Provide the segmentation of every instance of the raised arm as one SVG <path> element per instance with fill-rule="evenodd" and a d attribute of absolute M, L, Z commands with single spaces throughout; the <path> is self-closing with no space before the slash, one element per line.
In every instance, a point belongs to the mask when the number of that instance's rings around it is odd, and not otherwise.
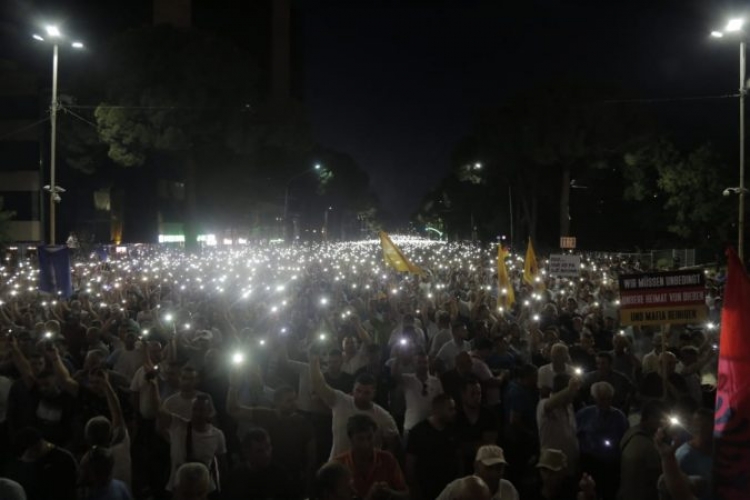
<path fill-rule="evenodd" d="M 572 403 L 575 399 L 581 387 L 581 380 L 577 377 L 572 377 L 570 380 L 567 388 L 552 395 L 544 402 L 544 412 L 550 412 L 557 408 L 565 407 L 568 404 Z"/>
<path fill-rule="evenodd" d="M 226 410 L 228 414 L 237 420 L 253 420 L 253 409 L 250 407 L 239 405 L 239 397 L 240 373 L 237 369 L 230 371 L 228 394 L 226 404 Z"/>
<path fill-rule="evenodd" d="M 109 377 L 106 371 L 102 371 L 102 384 L 105 394 L 110 415 L 111 415 L 111 422 L 113 431 L 124 427 L 124 418 L 119 399 L 112 386 L 109 381 Z"/>
<path fill-rule="evenodd" d="M 27 388 L 31 388 L 35 384 L 35 379 L 33 375 L 31 365 L 23 353 L 18 346 L 17 339 L 13 336 L 11 339 L 11 354 L 12 360 L 16 368 L 19 372 L 23 381 Z"/>
<path fill-rule="evenodd" d="M 326 382 L 320 367 L 320 359 L 318 355 L 310 355 L 310 377 L 313 390 L 323 401 L 326 405 L 332 408 L 335 405 L 337 397 L 335 392 Z"/>
<path fill-rule="evenodd" d="M 62 389 L 73 397 L 77 397 L 79 392 L 80 387 L 77 381 L 71 377 L 69 372 L 63 363 L 58 350 L 54 347 L 51 351 L 47 351 L 47 359 L 52 365 L 53 370 Z"/>

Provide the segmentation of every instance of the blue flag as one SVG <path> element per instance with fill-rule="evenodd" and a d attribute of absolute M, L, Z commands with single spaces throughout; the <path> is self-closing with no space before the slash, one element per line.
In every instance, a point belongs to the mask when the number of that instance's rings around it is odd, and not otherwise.
<path fill-rule="evenodd" d="M 66 298 L 72 295 L 72 285 L 69 250 L 66 245 L 59 245 L 55 246 L 38 246 L 39 270 L 39 290 L 45 292 L 56 295 L 59 291 Z"/>

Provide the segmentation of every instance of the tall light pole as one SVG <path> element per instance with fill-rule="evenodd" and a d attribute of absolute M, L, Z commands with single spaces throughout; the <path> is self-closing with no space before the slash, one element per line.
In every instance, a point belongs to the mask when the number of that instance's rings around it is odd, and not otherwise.
<path fill-rule="evenodd" d="M 59 107 L 58 96 L 58 75 L 59 43 L 65 40 L 58 27 L 54 25 L 50 25 L 45 28 L 48 39 L 53 45 L 52 78 L 52 94 L 50 106 L 51 137 L 50 140 L 50 184 L 44 188 L 48 189 L 50 197 L 49 204 L 49 222 L 50 226 L 49 241 L 49 245 L 54 245 L 56 238 L 56 205 L 60 200 L 60 193 L 65 191 L 56 184 L 56 144 L 57 112 Z M 82 42 L 78 41 L 73 41 L 70 46 L 75 49 L 81 49 L 84 47 Z M 36 40 L 42 42 L 46 41 L 44 37 L 35 33 L 32 37 Z"/>
<path fill-rule="evenodd" d="M 739 63 L 740 75 L 739 103 L 740 107 L 739 112 L 739 127 L 740 143 L 739 166 L 739 187 L 735 188 L 729 188 L 723 192 L 727 195 L 730 191 L 738 193 L 739 203 L 738 226 L 738 238 L 737 249 L 740 260 L 744 263 L 744 236 L 745 214 L 745 197 L 747 190 L 745 187 L 745 96 L 747 91 L 746 72 L 746 47 L 745 32 L 743 31 L 744 19 L 732 19 L 728 23 L 724 31 L 715 31 L 710 34 L 716 38 L 720 38 L 724 37 L 725 33 L 732 34 L 738 34 L 740 37 L 740 59 Z"/>

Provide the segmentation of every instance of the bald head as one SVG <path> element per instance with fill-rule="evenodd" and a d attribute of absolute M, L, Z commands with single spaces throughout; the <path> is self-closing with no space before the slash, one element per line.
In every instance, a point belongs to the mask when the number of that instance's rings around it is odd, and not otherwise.
<path fill-rule="evenodd" d="M 563 343 L 555 343 L 551 348 L 550 354 L 551 360 L 554 363 L 565 364 L 569 359 L 568 347 Z"/>
<path fill-rule="evenodd" d="M 455 500 L 490 500 L 491 496 L 489 488 L 481 478 L 472 475 L 463 478 L 459 480 L 454 491 L 454 495 L 452 498 Z"/>

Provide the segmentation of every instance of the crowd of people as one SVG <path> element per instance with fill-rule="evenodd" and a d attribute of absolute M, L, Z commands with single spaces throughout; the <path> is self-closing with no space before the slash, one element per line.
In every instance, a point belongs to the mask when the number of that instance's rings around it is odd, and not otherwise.
<path fill-rule="evenodd" d="M 612 256 L 585 257 L 578 278 L 551 277 L 542 264 L 537 281 L 525 282 L 522 257 L 511 253 L 506 257 L 516 303 L 498 286 L 497 247 L 396 238 L 404 253 L 424 271 L 420 274 L 397 273 L 385 265 L 377 241 L 287 247 L 264 245 L 187 254 L 177 250 L 137 247 L 103 258 L 100 254 L 71 263 L 73 295 L 38 293 L 39 270 L 34 257 L 7 256 L 0 271 L 0 497 L 4 499 L 53 500 L 199 499 L 438 500 L 638 500 L 712 498 L 712 434 L 721 275 L 711 276 L 706 294 L 710 323 L 641 328 L 620 326 L 617 275 L 639 269 L 639 264 Z"/>

